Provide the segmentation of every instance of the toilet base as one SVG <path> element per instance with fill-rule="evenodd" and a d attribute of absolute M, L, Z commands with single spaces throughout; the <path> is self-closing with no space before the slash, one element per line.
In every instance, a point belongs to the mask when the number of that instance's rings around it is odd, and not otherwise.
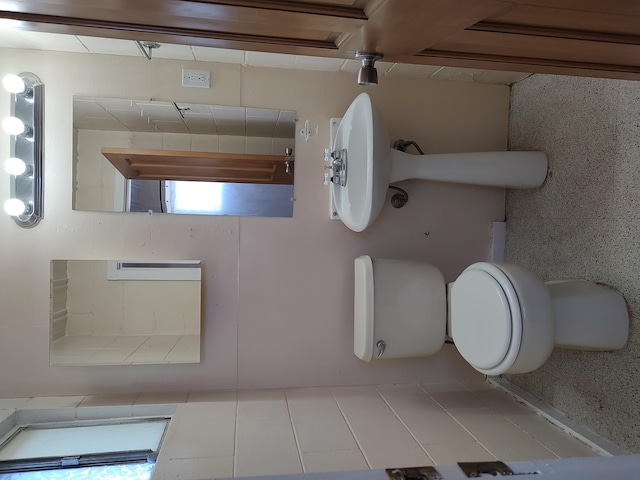
<path fill-rule="evenodd" d="M 626 304 L 623 296 L 615 290 L 584 280 L 560 280 L 545 283 L 551 296 L 555 322 L 555 347 L 596 351 L 603 351 L 616 350 L 624 347 L 627 341 L 629 322 Z"/>

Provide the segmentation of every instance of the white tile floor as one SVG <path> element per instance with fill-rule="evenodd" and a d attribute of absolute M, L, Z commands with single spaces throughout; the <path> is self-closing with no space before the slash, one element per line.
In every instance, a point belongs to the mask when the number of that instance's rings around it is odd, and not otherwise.
<path fill-rule="evenodd" d="M 383 468 L 397 466 L 446 465 L 461 461 L 500 459 L 506 461 L 597 455 L 591 448 L 570 436 L 510 397 L 485 383 L 461 384 L 449 384 L 365 386 L 190 394 L 187 403 L 179 405 L 164 442 L 153 479 L 208 478 Z"/>
<path fill-rule="evenodd" d="M 505 462 L 564 457 L 597 456 L 596 452 L 501 391 L 484 382 L 464 383 L 453 382 L 445 384 L 367 386 L 226 392 L 181 392 L 0 399 L 0 422 L 16 410 L 29 410 L 35 421 L 46 413 L 46 419 L 66 420 L 174 414 L 164 439 L 152 480 L 198 479 L 331 471 L 373 469 L 402 466 L 450 465 L 460 461 L 477 461 L 497 459 Z"/>
<path fill-rule="evenodd" d="M 200 335 L 194 335 L 81 335 L 63 336 L 52 343 L 51 365 L 102 365 L 125 364 L 171 363 L 198 363 L 200 358 Z"/>

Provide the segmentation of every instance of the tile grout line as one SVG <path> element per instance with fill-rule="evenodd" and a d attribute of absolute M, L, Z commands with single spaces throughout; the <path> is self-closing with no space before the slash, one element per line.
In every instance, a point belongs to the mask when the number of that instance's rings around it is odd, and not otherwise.
<path fill-rule="evenodd" d="M 561 456 L 552 450 L 548 447 L 540 440 L 535 436 L 513 421 L 508 417 L 505 415 L 501 414 L 505 419 L 528 436 L 547 450 L 553 455 L 558 458 L 562 458 Z"/>
<path fill-rule="evenodd" d="M 329 388 L 330 391 L 336 405 L 341 414 L 342 417 L 350 431 L 354 440 L 356 443 L 369 469 L 373 469 L 372 465 L 368 458 L 357 437 L 353 428 L 338 401 L 332 388 Z"/>
<path fill-rule="evenodd" d="M 431 395 L 418 383 L 418 387 L 421 390 L 442 409 L 444 413 L 445 413 L 465 431 L 483 448 L 492 456 L 497 460 L 499 458 L 486 446 L 469 430 L 459 421 L 451 414 L 449 410 L 445 409 L 443 405 L 439 402 Z"/>
<path fill-rule="evenodd" d="M 306 468 L 304 463 L 301 449 L 293 417 L 289 406 L 289 402 L 286 390 L 283 390 L 283 394 L 285 399 L 285 403 L 287 410 L 291 427 L 293 433 L 294 439 L 296 446 L 298 457 L 302 471 L 302 473 L 306 473 Z"/>
<path fill-rule="evenodd" d="M 239 403 L 240 402 L 237 389 L 236 388 L 235 396 L 236 400 L 235 405 L 235 410 L 234 433 L 234 445 L 233 454 L 232 475 L 230 476 L 234 477 L 236 476 L 237 468 L 237 457 L 238 437 Z"/>
<path fill-rule="evenodd" d="M 396 412 L 384 396 L 378 389 L 378 386 L 374 386 L 374 388 L 383 401 L 387 406 L 393 413 L 394 415 L 400 422 L 411 436 L 425 453 L 428 457 L 432 463 L 432 465 L 436 465 L 436 463 L 424 446 L 420 442 L 409 428 L 402 418 L 398 412 Z"/>
<path fill-rule="evenodd" d="M 556 456 L 558 458 L 562 458 L 552 450 L 545 445 L 542 441 L 537 439 L 534 435 L 526 431 L 524 428 L 517 424 L 508 417 L 501 412 L 496 410 L 498 414 L 499 414 L 508 421 L 528 436 L 532 438 L 536 442 L 543 446 L 545 449 L 550 451 L 552 455 Z M 474 396 L 483 401 L 483 399 L 476 394 L 476 391 L 470 389 L 465 385 L 461 382 L 459 382 L 467 391 L 471 392 Z M 494 387 L 488 391 L 501 391 Z M 491 383 L 487 380 L 484 381 L 493 387 Z M 488 407 L 491 408 L 493 411 L 493 407 Z M 487 378 L 485 375 L 485 379 Z"/>

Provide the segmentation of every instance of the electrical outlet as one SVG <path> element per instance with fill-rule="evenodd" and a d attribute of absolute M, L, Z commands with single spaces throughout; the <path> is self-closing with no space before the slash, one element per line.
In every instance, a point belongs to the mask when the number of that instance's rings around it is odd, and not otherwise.
<path fill-rule="evenodd" d="M 210 88 L 210 72 L 201 70 L 182 69 L 182 86 L 187 87 L 206 88 Z"/>

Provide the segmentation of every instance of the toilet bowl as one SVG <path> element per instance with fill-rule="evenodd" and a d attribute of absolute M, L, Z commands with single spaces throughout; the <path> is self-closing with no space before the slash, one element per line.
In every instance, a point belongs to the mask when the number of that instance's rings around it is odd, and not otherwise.
<path fill-rule="evenodd" d="M 435 266 L 425 262 L 371 258 L 365 255 L 355 259 L 354 336 L 354 353 L 363 361 L 433 355 L 439 351 L 449 335 L 464 359 L 474 368 L 484 374 L 524 373 L 537 369 L 546 361 L 555 346 L 587 350 L 616 350 L 625 346 L 628 336 L 628 314 L 624 297 L 615 290 L 583 280 L 543 281 L 524 267 L 507 263 L 480 262 L 467 267 L 450 287 L 448 295 L 443 275 Z"/>

